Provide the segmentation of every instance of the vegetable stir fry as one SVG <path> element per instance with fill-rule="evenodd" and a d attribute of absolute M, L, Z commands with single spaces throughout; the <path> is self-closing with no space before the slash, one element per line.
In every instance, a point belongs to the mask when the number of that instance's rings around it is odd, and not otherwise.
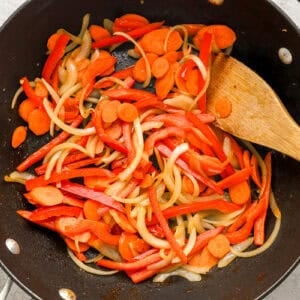
<path fill-rule="evenodd" d="M 20 79 L 21 85 L 12 102 L 24 122 L 12 134 L 12 148 L 23 147 L 29 131 L 37 136 L 51 135 L 52 139 L 21 162 L 12 173 L 5 177 L 6 182 L 19 182 L 25 185 L 24 197 L 35 209 L 16 211 L 24 219 L 57 232 L 65 242 L 70 256 L 78 266 L 91 273 L 102 275 L 110 275 L 123 270 L 135 284 L 155 276 L 153 281 L 164 281 L 168 276 L 179 275 L 191 280 L 198 280 L 215 266 L 224 267 L 237 257 L 249 257 L 265 251 L 275 239 L 280 228 L 281 216 L 271 190 L 271 152 L 262 158 L 252 145 L 238 141 L 213 126 L 215 117 L 206 111 L 206 92 L 209 87 L 211 66 L 217 52 L 230 50 L 236 41 L 236 33 L 226 25 L 182 24 L 171 26 L 163 22 L 152 22 L 139 14 L 126 14 L 113 20 L 104 19 L 103 25 L 90 24 L 89 15 L 84 16 L 80 34 L 74 35 L 61 28 L 51 35 L 47 41 L 48 55 L 40 76 L 32 81 L 26 77 Z M 265 224 L 269 206 L 276 219 L 274 229 L 269 237 L 265 236 Z M 217 104 L 219 116 L 225 118 L 231 113 L 230 98 Z M 121 65 L 122 57 L 115 54 L 120 48 L 129 58 L 130 65 Z"/>

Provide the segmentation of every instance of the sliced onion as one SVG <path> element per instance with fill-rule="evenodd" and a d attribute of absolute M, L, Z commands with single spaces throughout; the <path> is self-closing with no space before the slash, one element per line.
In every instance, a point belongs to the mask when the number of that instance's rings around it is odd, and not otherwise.
<path fill-rule="evenodd" d="M 83 59 L 88 57 L 90 53 L 91 49 L 92 40 L 90 35 L 89 30 L 85 30 L 85 31 L 82 38 L 81 45 L 79 49 L 79 51 L 75 58 L 75 62 L 76 60 L 77 62 Z"/>
<path fill-rule="evenodd" d="M 69 58 L 66 63 L 66 70 L 67 68 L 66 78 L 65 82 L 60 86 L 59 90 L 59 94 L 62 95 L 76 84 L 78 76 L 77 68 L 73 60 L 74 59 Z M 81 88 L 81 85 L 80 86 Z"/>
<path fill-rule="evenodd" d="M 14 171 L 9 174 L 10 175 L 5 175 L 4 178 L 5 182 L 13 182 L 22 184 L 26 184 L 25 183 L 27 180 L 35 178 L 36 176 L 28 172 L 22 172 Z"/>
<path fill-rule="evenodd" d="M 68 247 L 67 250 L 67 251 L 70 257 L 76 265 L 86 272 L 91 273 L 97 275 L 104 275 L 102 276 L 110 275 L 114 274 L 118 272 L 118 270 L 108 271 L 103 270 L 99 269 L 93 268 L 85 264 L 78 259 Z"/>
<path fill-rule="evenodd" d="M 169 39 L 172 32 L 178 29 L 182 30 L 184 35 L 182 50 L 183 49 L 184 56 L 185 54 L 186 56 L 189 51 L 188 50 L 188 32 L 185 26 L 183 25 L 176 25 L 172 27 L 171 27 L 167 35 L 164 43 L 164 47 L 163 48 L 166 53 L 168 49 L 167 48 Z"/>
<path fill-rule="evenodd" d="M 14 108 L 20 95 L 22 94 L 23 90 L 22 86 L 18 88 L 13 97 L 11 103 L 11 109 L 15 109 Z"/>
<path fill-rule="evenodd" d="M 165 104 L 181 109 L 186 110 L 186 111 L 190 109 L 190 108 L 193 103 L 193 99 L 192 97 L 187 95 L 182 94 L 177 96 L 176 96 L 172 98 L 168 98 L 163 101 Z"/>
<path fill-rule="evenodd" d="M 166 273 L 160 273 L 156 275 L 153 279 L 153 282 L 163 282 L 168 278 L 172 276 L 179 276 L 184 278 L 190 281 L 196 282 L 197 281 L 201 281 L 201 276 L 202 275 L 191 272 L 182 268 L 180 268 L 173 271 Z"/>
<path fill-rule="evenodd" d="M 150 245 L 156 248 L 166 249 L 170 249 L 170 245 L 168 241 L 158 238 L 151 234 L 148 230 L 145 222 L 146 210 L 144 207 L 137 207 L 137 222 L 136 226 L 139 233 L 143 240 L 147 242 Z"/>
<path fill-rule="evenodd" d="M 128 167 L 119 174 L 119 178 L 123 181 L 127 180 L 132 174 L 137 167 L 140 162 L 141 161 L 144 149 L 144 144 L 143 133 L 139 118 L 136 118 L 133 123 L 133 126 L 135 130 L 137 142 L 136 149 L 136 153 L 134 158 L 130 163 Z"/>
<path fill-rule="evenodd" d="M 49 101 L 45 98 L 43 102 L 44 107 L 51 120 L 60 128 L 65 131 L 73 135 L 84 136 L 91 135 L 96 133 L 95 127 L 91 127 L 83 129 L 77 128 L 72 127 L 66 124 L 57 117 L 54 113 L 50 105 Z"/>

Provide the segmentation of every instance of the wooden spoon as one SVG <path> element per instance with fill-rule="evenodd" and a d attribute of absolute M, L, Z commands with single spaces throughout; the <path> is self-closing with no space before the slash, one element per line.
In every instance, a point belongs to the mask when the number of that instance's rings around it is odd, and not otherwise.
<path fill-rule="evenodd" d="M 212 66 L 211 81 L 207 94 L 208 100 L 208 110 L 216 116 L 216 125 L 225 131 L 235 136 L 276 150 L 294 158 L 300 161 L 300 128 L 290 115 L 277 95 L 267 83 L 253 71 L 245 65 L 234 58 L 219 54 L 216 58 Z M 231 113 L 227 116 L 221 118 L 216 109 L 216 102 L 225 99 L 231 104 Z"/>

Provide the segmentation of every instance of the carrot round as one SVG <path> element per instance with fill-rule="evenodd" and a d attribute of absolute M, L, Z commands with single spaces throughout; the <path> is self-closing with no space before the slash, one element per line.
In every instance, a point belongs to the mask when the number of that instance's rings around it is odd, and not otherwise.
<path fill-rule="evenodd" d="M 231 199 L 233 203 L 240 205 L 247 203 L 250 198 L 251 194 L 251 189 L 249 184 L 247 180 L 245 180 L 243 181 L 230 187 L 229 188 L 229 194 Z"/>
<path fill-rule="evenodd" d="M 20 117 L 25 121 L 28 122 L 28 117 L 31 112 L 36 108 L 36 104 L 35 106 L 34 102 L 27 98 L 28 99 L 23 100 L 20 104 L 18 108 L 18 112 Z"/>
<path fill-rule="evenodd" d="M 61 34 L 56 32 L 57 33 L 53 33 L 48 39 L 47 43 L 47 47 L 50 52 L 54 49 L 56 43 Z"/>
<path fill-rule="evenodd" d="M 227 98 L 220 98 L 216 100 L 215 105 L 215 109 L 216 113 L 219 118 L 228 118 L 232 111 L 232 105 L 231 101 Z"/>
<path fill-rule="evenodd" d="M 220 49 L 224 49 L 229 47 L 233 45 L 236 39 L 236 35 L 234 31 L 229 27 L 225 25 L 208 25 L 199 30 L 196 35 L 195 35 L 193 40 L 195 45 L 200 48 L 201 43 L 206 32 L 213 34 L 213 47 L 215 50 Z"/>
<path fill-rule="evenodd" d="M 144 57 L 141 57 L 135 64 L 132 71 L 133 78 L 138 82 L 144 82 L 147 78 L 146 65 Z M 146 54 L 146 58 L 149 62 L 150 66 L 151 67 L 154 61 L 155 60 L 156 60 L 158 56 L 156 54 L 152 53 L 148 53 Z"/>
<path fill-rule="evenodd" d="M 30 130 L 37 136 L 42 135 L 48 132 L 50 127 L 50 123 L 51 121 L 45 110 L 44 110 L 40 108 L 37 108 L 35 109 L 29 113 L 28 118 L 28 125 Z"/>
<path fill-rule="evenodd" d="M 122 121 L 129 122 L 133 122 L 138 116 L 138 111 L 136 107 L 132 104 L 128 103 L 122 103 L 122 104 L 118 106 L 118 108 L 117 112 L 118 116 Z"/>
<path fill-rule="evenodd" d="M 12 135 L 11 144 L 13 148 L 17 148 L 18 147 L 26 140 L 27 134 L 27 128 L 24 126 L 19 126 L 15 128 Z"/>
<path fill-rule="evenodd" d="M 35 203 L 39 205 L 46 206 L 51 206 L 61 204 L 63 201 L 64 196 L 61 191 L 57 188 L 52 186 L 42 186 L 40 187 L 36 187 L 29 192 L 28 194 L 31 200 Z"/>
<path fill-rule="evenodd" d="M 91 36 L 94 41 L 100 40 L 100 39 L 109 37 L 110 35 L 109 31 L 103 27 L 99 25 L 91 25 L 89 28 L 89 32 Z"/>
<path fill-rule="evenodd" d="M 168 60 L 164 57 L 159 57 L 153 61 L 151 68 L 152 74 L 155 78 L 160 78 L 164 76 L 168 71 L 170 66 Z"/>
<path fill-rule="evenodd" d="M 217 258 L 221 258 L 230 251 L 230 243 L 226 236 L 222 234 L 218 234 L 217 236 L 211 239 L 208 243 L 207 248 L 210 253 L 215 257 Z"/>
<path fill-rule="evenodd" d="M 144 26 L 148 24 L 149 24 L 149 22 L 145 17 L 138 14 L 130 13 L 129 13 L 115 19 L 113 25 L 113 32 L 120 31 L 127 32 Z"/>
<path fill-rule="evenodd" d="M 190 260 L 188 264 L 192 266 L 198 267 L 201 268 L 207 268 L 209 269 L 213 267 L 217 264 L 218 260 L 218 259 L 209 252 L 206 245 L 200 253 L 195 254 Z"/>
<path fill-rule="evenodd" d="M 181 46 L 183 42 L 181 36 L 177 31 L 173 31 L 169 34 L 170 29 L 168 28 L 160 28 L 162 29 L 157 29 L 150 32 L 144 35 L 139 42 L 144 51 L 154 53 L 158 55 L 162 55 L 170 51 L 174 51 L 178 50 Z M 166 50 L 165 47 L 165 43 L 167 38 L 168 38 Z"/>
<path fill-rule="evenodd" d="M 101 117 L 102 115 L 102 120 L 107 123 L 111 123 L 117 120 L 118 116 L 117 110 L 118 112 L 118 107 L 120 106 L 120 102 L 117 100 L 113 100 L 111 101 L 105 102 L 105 103 L 102 108 L 102 112 Z"/>
<path fill-rule="evenodd" d="M 97 221 L 100 220 L 100 216 L 98 213 L 98 209 L 103 207 L 99 202 L 92 200 L 89 199 L 84 202 L 83 210 L 85 218 L 91 220 Z"/>

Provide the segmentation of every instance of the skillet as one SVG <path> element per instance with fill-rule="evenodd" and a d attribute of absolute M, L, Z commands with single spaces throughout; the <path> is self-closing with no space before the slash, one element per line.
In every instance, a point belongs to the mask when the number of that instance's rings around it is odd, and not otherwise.
<path fill-rule="evenodd" d="M 230 26 L 237 32 L 238 40 L 232 54 L 258 72 L 276 91 L 296 121 L 300 121 L 300 75 L 298 71 L 300 64 L 300 34 L 287 18 L 267 1 L 262 0 L 244 1 L 225 0 L 224 4 L 219 7 L 212 6 L 205 0 L 178 0 L 152 1 L 120 0 L 110 1 L 34 0 L 29 2 L 19 10 L 0 32 L 1 41 L 0 48 L 0 83 L 1 123 L 0 178 L 14 169 L 16 165 L 41 144 L 34 139 L 17 150 L 12 151 L 8 142 L 13 129 L 22 122 L 10 108 L 10 100 L 18 85 L 18 80 L 25 74 L 32 78 L 40 72 L 42 63 L 45 59 L 45 44 L 47 37 L 59 27 L 63 27 L 74 33 L 79 32 L 82 16 L 89 11 L 92 16 L 92 23 L 101 22 L 104 17 L 113 18 L 127 12 L 134 12 L 142 14 L 152 20 L 166 19 L 168 24 L 177 24 L 185 22 L 222 23 Z M 149 281 L 134 286 L 125 275 L 119 274 L 109 277 L 99 277 L 80 271 L 67 256 L 63 241 L 53 233 L 35 226 L 17 217 L 15 210 L 28 208 L 21 195 L 23 189 L 20 185 L 4 184 L 1 178 L 0 197 L 1 212 L 0 225 L 0 246 L 1 264 L 11 277 L 36 299 L 59 299 L 58 290 L 63 287 L 71 288 L 80 299 L 151 299 L 158 297 L 165 299 L 194 299 L 200 295 L 205 299 L 251 299 L 264 296 L 298 263 L 300 251 L 300 240 L 296 238 L 300 232 L 297 212 L 300 208 L 300 191 L 298 186 L 300 181 L 300 163 L 274 152 L 273 166 L 274 168 L 273 189 L 283 214 L 283 221 L 280 233 L 275 243 L 267 252 L 251 259 L 237 260 L 224 269 L 210 272 L 201 282 L 192 283 L 176 277 L 163 284 L 155 284 Z M 278 58 L 277 51 L 283 46 L 288 47 L 293 55 L 293 64 L 284 66 Z M 12 255 L 5 246 L 5 241 L 9 237 L 17 240 L 21 248 L 20 255 Z M 272 221 L 268 220 L 268 230 L 272 229 Z M 258 148 L 263 154 L 266 149 Z"/>

